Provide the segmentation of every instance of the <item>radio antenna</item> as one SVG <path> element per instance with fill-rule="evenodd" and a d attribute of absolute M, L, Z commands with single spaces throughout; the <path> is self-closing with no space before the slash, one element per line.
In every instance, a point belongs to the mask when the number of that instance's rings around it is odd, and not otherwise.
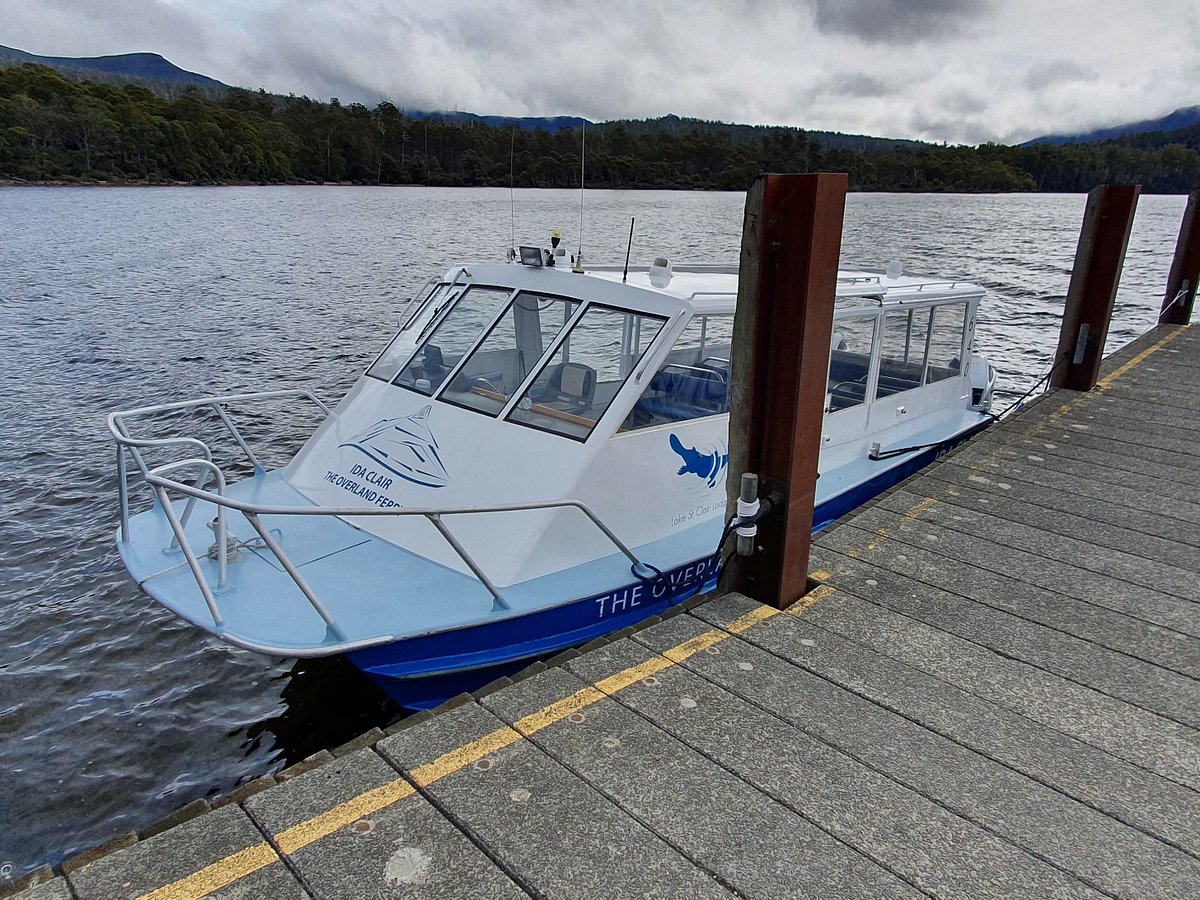
<path fill-rule="evenodd" d="M 586 151 L 586 120 L 582 120 L 581 125 L 581 160 L 580 183 L 580 222 L 579 241 L 575 264 L 572 271 L 579 274 L 584 271 L 582 262 L 583 254 L 584 212 L 584 186 Z"/>
<path fill-rule="evenodd" d="M 511 256 L 515 249 L 515 208 L 514 189 L 513 185 L 514 181 L 514 174 L 515 134 L 516 126 L 513 125 L 510 135 L 510 247 L 509 252 Z"/>
<path fill-rule="evenodd" d="M 631 216 L 631 220 L 629 236 L 627 247 L 627 252 L 622 279 L 622 283 L 626 282 L 629 265 L 635 218 Z"/>

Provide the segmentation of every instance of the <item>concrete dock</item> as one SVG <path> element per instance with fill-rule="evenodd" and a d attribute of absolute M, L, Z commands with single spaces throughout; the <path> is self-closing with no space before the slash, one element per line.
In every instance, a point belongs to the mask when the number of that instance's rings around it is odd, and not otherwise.
<path fill-rule="evenodd" d="M 1160 327 L 1108 360 L 1096 391 L 1050 394 L 822 534 L 813 545 L 816 589 L 783 613 L 731 593 L 689 605 L 677 614 L 439 710 L 296 767 L 281 780 L 259 779 L 214 808 L 193 803 L 166 829 L 124 839 L 34 876 L 21 898 L 360 897 L 896 896 L 901 897 L 1199 897 L 1200 893 L 1200 415 L 1200 329 Z"/>

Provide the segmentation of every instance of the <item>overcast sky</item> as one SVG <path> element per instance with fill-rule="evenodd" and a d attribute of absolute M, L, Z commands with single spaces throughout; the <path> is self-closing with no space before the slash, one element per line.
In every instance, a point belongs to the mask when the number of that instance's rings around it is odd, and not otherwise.
<path fill-rule="evenodd" d="M 0 0 L 0 43 L 38 54 L 82 56 L 152 50 L 182 67 L 237 85 L 373 105 L 383 98 L 409 109 L 455 109 L 502 115 L 581 115 L 593 120 L 653 117 L 666 114 L 958 143 L 1015 142 L 1049 132 L 1072 132 L 1156 116 L 1200 103 L 1200 4 L 1197 0 L 711 0 L 466 0 Z"/>

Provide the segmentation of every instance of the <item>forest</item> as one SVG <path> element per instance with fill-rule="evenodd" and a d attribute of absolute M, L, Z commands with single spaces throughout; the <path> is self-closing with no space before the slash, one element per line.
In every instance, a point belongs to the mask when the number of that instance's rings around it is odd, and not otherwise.
<path fill-rule="evenodd" d="M 470 186 L 579 187 L 581 135 L 577 130 L 524 130 L 433 118 L 413 119 L 387 100 L 372 107 L 232 88 L 219 98 L 193 90 L 162 97 L 141 86 L 69 81 L 50 68 L 29 64 L 0 69 L 0 179 L 19 182 L 205 184 L 333 182 Z M 586 180 L 588 187 L 743 190 L 762 172 L 847 171 L 851 190 L 981 192 L 1027 191 L 1080 192 L 1102 183 L 1139 183 L 1149 193 L 1179 193 L 1200 188 L 1200 127 L 1099 143 L 1016 147 L 988 143 L 975 147 L 877 140 L 858 149 L 825 145 L 796 128 L 728 126 L 672 118 L 670 129 L 647 123 L 605 123 L 586 130 Z"/>

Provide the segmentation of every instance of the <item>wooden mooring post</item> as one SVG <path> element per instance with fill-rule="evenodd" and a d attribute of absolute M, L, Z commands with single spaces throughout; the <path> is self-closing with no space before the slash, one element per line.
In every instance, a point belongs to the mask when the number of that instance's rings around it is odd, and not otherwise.
<path fill-rule="evenodd" d="M 731 512 L 736 506 L 742 472 L 756 473 L 760 480 L 760 495 L 774 494 L 781 500 L 772 514 L 759 523 L 753 556 L 733 558 L 724 585 L 777 608 L 785 608 L 802 597 L 808 589 L 808 565 L 829 356 L 847 182 L 845 173 L 816 174 L 760 176 L 748 191 L 740 262 L 739 293 L 733 338 L 728 496 Z"/>
<path fill-rule="evenodd" d="M 1190 322 L 1200 275 L 1200 191 L 1194 191 L 1189 194 L 1187 206 L 1182 220 L 1174 257 L 1168 279 L 1167 288 L 1159 318 L 1159 325 L 1186 325 Z"/>
<path fill-rule="evenodd" d="M 1096 384 L 1118 285 L 1141 185 L 1103 185 L 1093 189 L 1089 194 L 1064 311 L 1054 370 L 1050 382 L 1050 387 L 1086 391 Z"/>

